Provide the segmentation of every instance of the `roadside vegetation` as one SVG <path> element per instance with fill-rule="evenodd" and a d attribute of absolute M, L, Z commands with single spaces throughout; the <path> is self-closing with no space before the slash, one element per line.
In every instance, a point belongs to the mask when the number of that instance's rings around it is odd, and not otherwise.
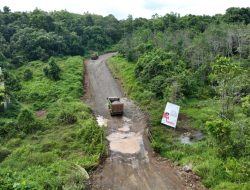
<path fill-rule="evenodd" d="M 150 119 L 150 131 L 153 137 L 151 140 L 154 150 L 162 156 L 172 160 L 182 165 L 187 165 L 191 166 L 196 174 L 201 177 L 203 184 L 208 187 L 214 189 L 247 189 L 250 183 L 249 174 L 249 150 L 247 142 L 249 141 L 249 118 L 244 114 L 243 109 L 240 105 L 235 105 L 235 114 L 234 119 L 221 119 L 220 114 L 220 100 L 216 97 L 200 99 L 194 98 L 186 98 L 181 101 L 174 102 L 181 106 L 181 111 L 176 131 L 160 124 L 162 114 L 167 101 L 172 101 L 167 98 L 156 98 L 154 93 L 148 89 L 144 83 L 140 83 L 135 76 L 135 71 L 137 66 L 135 63 L 127 62 L 125 59 L 118 56 L 110 59 L 109 64 L 111 70 L 116 77 L 120 79 L 123 87 L 129 96 L 139 104 L 146 113 L 149 113 Z M 182 144 L 179 138 L 183 133 L 188 132 L 192 133 L 198 130 L 205 134 L 203 139 L 192 144 Z"/>
<path fill-rule="evenodd" d="M 250 15 L 249 9 L 229 8 L 225 15 L 218 15 L 213 17 L 205 16 L 189 16 L 180 17 L 176 14 L 168 14 L 163 17 L 156 15 L 150 20 L 128 18 L 126 34 L 117 46 L 120 53 L 109 60 L 109 66 L 114 75 L 119 78 L 128 96 L 137 102 L 150 117 L 150 127 L 152 146 L 157 153 L 182 165 L 188 165 L 199 176 L 206 187 L 213 189 L 242 189 L 247 190 L 250 185 L 250 155 L 249 142 L 250 138 L 249 101 L 250 84 L 249 77 L 250 40 L 249 25 L 250 20 L 242 15 L 246 13 Z M 160 124 L 163 111 L 167 102 L 175 103 L 181 106 L 181 111 L 176 130 Z M 194 143 L 186 143 L 181 141 L 181 136 L 186 134 Z M 195 140 L 196 132 L 202 133 L 202 138 Z"/>
<path fill-rule="evenodd" d="M 37 9 L 31 12 L 12 12 L 10 8 L 5 6 L 0 12 L 0 66 L 3 73 L 1 77 L 0 101 L 1 105 L 9 99 L 11 104 L 6 111 L 0 111 L 0 189 L 85 189 L 87 176 L 87 172 L 95 168 L 105 152 L 104 130 L 98 127 L 89 108 L 80 99 L 83 94 L 82 80 L 84 74 L 82 57 L 95 52 L 119 51 L 119 55 L 111 59 L 109 64 L 112 71 L 121 81 L 128 95 L 140 105 L 150 116 L 153 149 L 162 156 L 184 165 L 191 165 L 194 172 L 200 176 L 205 186 L 212 189 L 247 190 L 250 185 L 250 120 L 250 78 L 249 74 L 250 52 L 250 8 L 229 8 L 224 15 L 207 16 L 181 15 L 173 13 L 162 16 L 155 14 L 151 19 L 133 18 L 130 14 L 126 20 L 117 20 L 113 15 L 103 16 L 86 13 L 82 15 L 61 11 L 47 12 Z M 160 118 L 167 101 L 181 105 L 180 119 L 176 130 L 160 125 Z M 196 131 L 202 131 L 204 138 L 192 144 L 182 144 L 179 139 L 180 135 L 187 132 L 191 134 Z"/>
<path fill-rule="evenodd" d="M 66 11 L 59 11 L 47 12 L 37 9 L 31 12 L 12 12 L 10 8 L 6 6 L 0 11 L 0 66 L 3 72 L 0 81 L 5 83 L 0 90 L 0 105 L 8 98 L 11 103 L 6 111 L 0 111 L 0 189 L 85 189 L 89 171 L 94 169 L 99 163 L 101 157 L 105 154 L 106 150 L 104 130 L 98 127 L 90 109 L 80 98 L 83 94 L 83 78 L 84 73 L 83 66 L 83 56 L 87 55 L 94 51 L 101 52 L 118 42 L 121 37 L 120 24 L 113 14 L 105 17 L 87 13 L 82 15 L 70 13 Z"/>
<path fill-rule="evenodd" d="M 17 70 L 13 71 L 14 75 L 20 82 L 21 89 L 12 94 L 16 99 L 16 105 L 12 105 L 14 109 L 9 109 L 7 112 L 1 113 L 0 140 L 0 189 L 84 189 L 86 185 L 86 181 L 88 177 L 87 171 L 93 170 L 99 163 L 100 157 L 105 154 L 105 145 L 104 130 L 97 125 L 95 119 L 92 115 L 90 108 L 85 105 L 80 99 L 82 95 L 83 91 L 82 85 L 83 73 L 82 57 L 77 56 L 73 57 L 54 58 L 49 61 L 55 63 L 60 70 L 60 80 L 46 77 L 43 71 L 50 64 L 39 61 L 29 62 Z M 27 80 L 27 73 L 31 73 L 32 77 Z"/>

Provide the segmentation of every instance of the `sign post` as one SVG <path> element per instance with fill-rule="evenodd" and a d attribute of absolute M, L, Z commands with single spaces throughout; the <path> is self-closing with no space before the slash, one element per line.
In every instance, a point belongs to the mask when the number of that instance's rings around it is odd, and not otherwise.
<path fill-rule="evenodd" d="M 179 112 L 180 106 L 167 102 L 164 113 L 163 112 L 163 116 L 161 122 L 161 123 L 167 125 L 171 127 L 176 128 L 177 121 Z"/>

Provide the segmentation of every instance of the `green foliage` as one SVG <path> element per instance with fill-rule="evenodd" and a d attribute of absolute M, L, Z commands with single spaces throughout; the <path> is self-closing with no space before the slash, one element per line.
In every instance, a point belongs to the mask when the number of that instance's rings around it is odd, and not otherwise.
<path fill-rule="evenodd" d="M 82 15 L 70 13 L 66 11 L 61 11 L 47 12 L 37 9 L 29 13 L 23 12 L 0 12 L 0 21 L 1 25 L 0 36 L 0 47 L 4 57 L 10 58 L 11 65 L 18 67 L 24 64 L 28 61 L 37 60 L 47 61 L 49 57 L 53 56 L 68 55 L 82 55 L 86 53 L 90 50 L 102 51 L 106 48 L 110 47 L 120 40 L 122 35 L 122 31 L 120 23 L 112 14 L 104 17 L 102 16 L 86 13 Z"/>
<path fill-rule="evenodd" d="M 23 74 L 25 70 L 30 69 L 33 74 L 32 80 L 26 81 L 21 79 L 22 90 L 12 92 L 18 99 L 22 107 L 21 111 L 17 111 L 18 115 L 14 114 L 10 115 L 1 115 L 0 122 L 0 141 L 6 146 L 0 148 L 3 160 L 0 164 L 0 189 L 13 189 L 14 184 L 17 189 L 82 189 L 86 187 L 86 179 L 81 170 L 75 167 L 76 164 L 88 171 L 91 170 L 97 166 L 102 155 L 106 153 L 106 141 L 104 137 L 104 130 L 98 127 L 89 107 L 84 104 L 80 99 L 83 91 L 82 86 L 83 71 L 82 62 L 82 57 L 77 56 L 73 57 L 56 58 L 54 60 L 61 70 L 60 75 L 60 80 L 54 81 L 45 77 L 42 71 L 45 63 L 41 61 L 35 61 L 27 63 L 17 69 L 10 70 L 14 77 L 19 78 L 23 78 Z M 60 117 L 62 122 L 57 122 Z"/>
<path fill-rule="evenodd" d="M 29 190 L 33 189 L 31 184 L 28 184 L 25 180 L 21 181 L 20 177 L 14 172 L 10 170 L 6 170 L 8 171 L 0 171 L 0 186 L 2 189 L 11 190 Z"/>
<path fill-rule="evenodd" d="M 18 91 L 21 90 L 22 86 L 21 87 L 20 81 L 17 77 L 5 70 L 4 72 L 4 76 L 5 82 L 6 91 L 8 94 L 14 91 Z"/>
<path fill-rule="evenodd" d="M 77 122 L 77 118 L 74 114 L 74 113 L 66 111 L 67 110 L 64 110 L 60 112 L 58 120 L 60 123 L 69 124 L 73 124 Z"/>
<path fill-rule="evenodd" d="M 245 114 L 249 117 L 250 117 L 250 95 L 247 95 L 247 96 L 241 99 L 243 110 Z"/>
<path fill-rule="evenodd" d="M 59 80 L 60 78 L 60 74 L 61 70 L 59 66 L 58 66 L 53 58 L 51 58 L 49 62 L 49 67 L 45 67 L 43 70 L 43 71 L 45 75 L 46 76 L 51 79 L 54 80 Z"/>
<path fill-rule="evenodd" d="M 149 90 L 153 92 L 156 96 L 157 97 L 163 97 L 163 93 L 162 90 L 165 86 L 165 78 L 163 76 L 159 75 L 155 77 L 151 80 L 151 81 L 149 85 Z"/>
<path fill-rule="evenodd" d="M 220 143 L 227 139 L 231 132 L 231 128 L 229 123 L 225 121 L 221 120 L 217 120 L 213 121 L 210 121 L 206 123 L 206 126 L 209 132 L 214 139 L 219 143 Z"/>
<path fill-rule="evenodd" d="M 36 120 L 33 114 L 30 110 L 26 109 L 22 109 L 20 113 L 17 118 L 17 126 L 19 130 L 24 132 L 27 133 L 33 133 L 38 130 L 42 128 L 41 124 Z"/>
<path fill-rule="evenodd" d="M 219 120 L 214 120 L 216 121 L 212 121 L 206 122 L 206 126 L 208 131 L 211 136 L 215 141 L 218 147 L 219 155 L 223 157 L 224 158 L 229 155 L 231 154 L 232 150 L 231 140 L 230 136 L 231 132 L 231 125 L 227 121 Z"/>
<path fill-rule="evenodd" d="M 84 122 L 85 126 L 85 127 L 81 129 L 78 133 L 78 140 L 82 143 L 84 152 L 90 154 L 101 154 L 105 153 L 105 146 L 104 142 L 105 142 L 104 130 L 100 128 L 97 124 L 92 121 L 94 120 L 88 120 Z"/>
<path fill-rule="evenodd" d="M 17 127 L 16 122 L 12 122 L 12 121 L 10 122 L 6 122 L 2 123 L 2 125 L 0 127 L 0 136 L 3 137 L 12 136 L 16 135 L 17 131 Z"/>
<path fill-rule="evenodd" d="M 230 181 L 238 183 L 244 182 L 248 180 L 250 173 L 250 169 L 249 169 L 250 164 L 249 160 L 243 159 L 228 158 L 225 164 L 226 172 L 230 180 Z"/>
<path fill-rule="evenodd" d="M 150 125 L 152 125 L 153 146 L 157 152 L 166 157 L 184 164 L 192 163 L 196 172 L 201 176 L 205 185 L 214 189 L 249 189 L 249 129 L 250 123 L 248 117 L 249 69 L 248 64 L 249 60 L 249 8 L 229 8 L 224 15 L 206 16 L 185 15 L 181 17 L 176 12 L 160 16 L 156 14 L 150 19 L 134 18 L 130 15 L 126 20 L 118 21 L 112 14 L 104 17 L 87 13 L 82 15 L 61 11 L 47 12 L 37 9 L 30 13 L 18 12 L 11 12 L 10 7 L 5 7 L 0 14 L 0 66 L 4 67 L 5 91 L 12 99 L 12 104 L 16 98 L 24 108 L 20 113 L 17 104 L 5 113 L 0 113 L 0 143 L 5 144 L 9 152 L 8 157 L 3 147 L 4 160 L 0 164 L 0 189 L 71 189 L 84 189 L 85 178 L 81 172 L 72 168 L 76 163 L 85 168 L 91 169 L 99 163 L 99 158 L 105 151 L 104 131 L 96 125 L 88 107 L 78 100 L 82 93 L 82 58 L 78 57 L 50 60 L 49 66 L 44 68 L 44 64 L 51 56 L 80 55 L 87 53 L 91 50 L 100 52 L 120 41 L 116 48 L 129 60 L 137 63 L 128 63 L 120 57 L 112 58 L 111 62 L 112 70 L 118 78 L 122 79 L 122 83 L 128 95 L 137 101 L 150 116 Z M 161 113 L 164 108 L 166 101 L 178 102 L 181 106 L 188 119 L 178 123 L 178 127 L 189 126 L 201 129 L 207 136 L 204 141 L 189 145 L 183 145 L 177 142 L 177 133 L 160 126 Z M 217 120 L 218 112 L 225 121 Z M 205 124 L 208 119 L 209 128 L 205 128 Z M 33 73 L 31 78 L 29 72 L 25 73 L 28 69 Z M 230 124 L 226 122 L 225 118 L 230 119 Z M 240 108 L 239 103 L 243 96 L 242 103 Z M 28 62 L 37 59 L 41 61 Z M 37 128 L 37 123 L 42 126 Z"/>
<path fill-rule="evenodd" d="M 223 190 L 221 189 L 225 190 L 223 189 L 230 190 L 240 190 L 238 189 L 248 190 L 246 189 L 248 188 L 246 184 L 244 189 L 244 185 L 242 184 L 228 182 L 224 182 L 220 184 L 215 187 L 214 190 Z"/>
<path fill-rule="evenodd" d="M 233 63 L 230 59 L 223 57 L 219 57 L 221 58 L 216 59 L 215 63 L 212 64 L 212 71 L 210 75 L 210 79 L 215 82 L 216 82 L 215 87 L 216 92 L 220 95 L 221 109 L 221 116 L 229 119 L 233 118 L 232 102 L 233 102 L 234 95 L 237 91 L 237 89 L 240 89 L 240 85 L 236 84 L 240 81 L 236 80 L 234 80 L 239 73 L 243 72 L 239 66 L 235 63 Z"/>
<path fill-rule="evenodd" d="M 182 96 L 182 88 L 185 80 L 182 80 L 183 73 L 182 72 L 185 67 L 185 63 L 181 61 L 177 62 L 176 60 L 178 56 L 172 52 L 166 52 L 160 49 L 153 49 L 153 50 L 142 55 L 139 59 L 136 65 L 135 70 L 135 77 L 141 82 L 144 87 L 154 93 L 157 98 L 161 98 L 165 97 L 166 99 L 171 98 L 173 101 Z"/>
<path fill-rule="evenodd" d="M 87 181 L 89 177 L 88 174 L 85 169 L 77 165 L 74 170 L 71 171 L 65 178 L 65 185 L 62 187 L 66 190 L 74 189 L 77 190 L 85 190 L 86 188 L 86 181 Z"/>
<path fill-rule="evenodd" d="M 4 149 L 0 148 L 0 162 L 2 162 L 10 153 L 11 155 L 11 151 L 7 149 Z"/>
<path fill-rule="evenodd" d="M 5 90 L 4 86 L 0 86 L 0 102 L 4 101 L 5 97 Z"/>
<path fill-rule="evenodd" d="M 219 183 L 219 182 L 224 180 L 226 179 L 226 175 L 225 170 L 223 167 L 223 163 L 221 160 L 214 158 L 208 158 L 194 168 L 194 170 L 202 179 L 202 181 L 206 187 L 212 187 Z"/>
<path fill-rule="evenodd" d="M 135 69 L 135 76 L 139 78 L 141 81 L 146 83 L 147 82 L 151 79 L 157 76 L 162 74 L 166 71 L 170 69 L 171 65 L 171 61 L 168 60 L 171 58 L 170 55 L 163 51 L 159 49 L 158 49 L 156 50 L 155 50 L 146 54 L 139 59 L 137 65 Z"/>
<path fill-rule="evenodd" d="M 170 85 L 166 86 L 164 93 L 163 91 L 164 99 L 167 101 L 172 102 L 174 103 L 183 99 L 183 91 L 181 85 L 177 84 L 179 83 L 175 81 L 176 82 L 174 82 Z"/>
<path fill-rule="evenodd" d="M 31 80 L 33 76 L 33 74 L 31 70 L 30 69 L 26 69 L 24 72 L 23 79 L 26 81 Z"/>
<path fill-rule="evenodd" d="M 152 140 L 151 144 L 155 151 L 162 156 L 184 165 L 189 164 L 193 165 L 193 171 L 201 177 L 203 184 L 212 189 L 247 189 L 249 185 L 249 162 L 248 164 L 250 150 L 248 145 L 249 137 L 249 122 L 238 102 L 234 103 L 235 114 L 233 120 L 217 119 L 221 109 L 221 103 L 211 89 L 208 77 L 212 70 L 210 65 L 202 67 L 199 71 L 195 72 L 190 68 L 177 77 L 177 83 L 171 83 L 172 87 L 168 85 L 164 90 L 164 99 L 156 98 L 154 93 L 151 90 L 147 89 L 151 81 L 147 81 L 147 86 L 140 82 L 141 78 L 136 78 L 135 73 L 135 69 L 143 70 L 145 66 L 139 68 L 137 64 L 130 63 L 118 56 L 109 59 L 109 66 L 115 77 L 119 78 L 127 94 L 138 103 L 145 112 L 148 113 L 150 120 L 149 120 L 151 136 L 150 140 Z M 175 92 L 177 92 L 176 101 L 184 97 L 183 101 L 178 103 L 181 107 L 181 113 L 176 130 L 174 131 L 164 126 L 160 125 L 161 114 L 167 101 L 174 101 Z M 179 142 L 179 133 L 189 127 L 193 130 L 198 129 L 204 133 L 204 139 L 191 145 L 184 145 Z M 186 96 L 196 92 L 203 94 L 205 88 L 209 88 L 204 96 L 206 99 L 202 100 L 198 99 L 191 99 Z M 162 74 L 160 70 L 155 77 L 166 76 L 165 80 L 167 84 L 170 76 Z M 195 81 L 203 77 L 207 78 L 202 83 Z M 230 62 L 230 64 L 236 65 L 238 64 Z M 243 79 L 240 85 L 245 83 Z M 214 87 L 219 84 L 213 83 Z M 236 78 L 239 76 L 236 73 Z M 203 84 L 203 87 L 198 85 Z"/>
<path fill-rule="evenodd" d="M 248 24 L 250 23 L 250 9 L 249 7 L 243 8 L 231 7 L 226 10 L 226 14 L 223 16 L 225 21 L 229 23 L 233 23 L 235 22 L 239 23 L 243 23 L 247 25 Z"/>

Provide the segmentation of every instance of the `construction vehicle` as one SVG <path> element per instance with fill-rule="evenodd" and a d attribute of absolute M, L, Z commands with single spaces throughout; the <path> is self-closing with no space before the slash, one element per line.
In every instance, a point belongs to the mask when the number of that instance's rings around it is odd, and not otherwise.
<path fill-rule="evenodd" d="M 108 106 L 111 116 L 118 115 L 122 115 L 123 113 L 124 105 L 121 101 L 120 103 L 120 98 L 118 97 L 109 97 L 107 98 L 108 102 Z"/>
<path fill-rule="evenodd" d="M 95 52 L 91 54 L 91 59 L 93 60 L 97 60 L 98 58 L 99 57 L 97 52 Z"/>

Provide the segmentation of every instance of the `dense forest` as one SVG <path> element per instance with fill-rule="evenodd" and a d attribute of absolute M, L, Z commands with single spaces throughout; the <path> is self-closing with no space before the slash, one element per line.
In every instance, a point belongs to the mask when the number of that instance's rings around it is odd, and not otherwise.
<path fill-rule="evenodd" d="M 119 20 L 112 15 L 102 16 L 86 13 L 81 15 L 62 11 L 47 12 L 37 9 L 31 12 L 11 12 L 10 7 L 4 7 L 0 12 L 0 65 L 3 73 L 0 72 L 0 83 L 5 82 L 0 88 L 0 103 L 10 101 L 8 109 L 0 112 L 0 189 L 84 189 L 86 184 L 79 179 L 88 179 L 86 172 L 93 170 L 99 163 L 100 158 L 105 154 L 104 130 L 96 125 L 90 109 L 79 99 L 83 94 L 82 82 L 84 71 L 82 64 L 83 57 L 95 52 L 119 51 L 119 55 L 111 59 L 109 65 L 114 74 L 120 78 L 127 93 L 134 100 L 150 115 L 150 120 L 153 148 L 158 154 L 181 164 L 191 163 L 195 172 L 200 176 L 205 186 L 214 189 L 248 189 L 250 185 L 250 119 L 250 8 L 228 8 L 225 13 L 212 16 L 181 15 L 172 13 L 161 16 L 154 14 L 151 19 L 134 18 L 130 14 L 127 19 Z M 176 132 L 160 125 L 161 114 L 167 101 L 179 104 L 181 108 L 180 120 Z M 199 130 L 204 134 L 204 139 L 193 144 L 183 144 L 178 141 L 178 128 L 183 128 L 188 131 Z"/>

